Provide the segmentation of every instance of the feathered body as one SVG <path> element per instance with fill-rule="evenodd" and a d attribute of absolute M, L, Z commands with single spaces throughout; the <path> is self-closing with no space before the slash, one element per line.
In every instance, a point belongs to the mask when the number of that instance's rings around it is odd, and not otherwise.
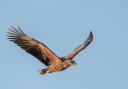
<path fill-rule="evenodd" d="M 76 64 L 75 61 L 72 60 L 73 58 L 74 57 L 82 50 L 86 48 L 92 41 L 93 39 L 93 35 L 91 31 L 89 35 L 89 36 L 85 42 L 80 45 L 73 51 L 68 55 L 62 58 L 59 57 L 48 48 L 45 44 L 38 41 L 30 37 L 23 32 L 19 26 L 18 29 L 17 29 L 13 27 L 11 29 L 10 28 L 8 33 L 7 31 L 8 35 L 7 35 L 9 40 L 13 42 L 19 46 L 27 52 L 34 56 L 35 57 L 41 62 L 47 66 L 47 68 L 41 70 L 40 73 L 41 74 L 51 73 L 54 72 L 61 71 L 65 69 L 74 64 Z"/>

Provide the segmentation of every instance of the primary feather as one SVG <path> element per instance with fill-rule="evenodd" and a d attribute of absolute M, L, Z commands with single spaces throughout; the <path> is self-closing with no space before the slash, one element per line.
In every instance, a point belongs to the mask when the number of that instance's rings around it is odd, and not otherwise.
<path fill-rule="evenodd" d="M 6 33 L 8 33 L 8 39 L 9 39 L 13 42 L 15 43 L 27 52 L 31 54 L 35 57 L 40 61 L 44 63 L 44 64 L 48 66 L 49 65 L 53 63 L 55 63 L 60 62 L 60 61 L 59 57 L 54 54 L 46 45 L 32 38 L 27 35 L 18 27 L 18 31 L 16 28 L 12 27 L 12 29 L 8 29 L 11 31 Z"/>
<path fill-rule="evenodd" d="M 88 37 L 84 42 L 84 43 L 81 44 L 74 50 L 65 57 L 65 59 L 71 59 L 76 56 L 79 52 L 86 48 L 92 41 L 93 39 L 93 35 L 91 31 Z"/>

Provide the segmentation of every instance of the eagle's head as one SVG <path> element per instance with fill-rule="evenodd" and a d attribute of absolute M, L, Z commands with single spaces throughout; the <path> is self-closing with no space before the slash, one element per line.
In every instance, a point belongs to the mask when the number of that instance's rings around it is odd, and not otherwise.
<path fill-rule="evenodd" d="M 77 66 L 77 64 L 73 59 L 71 62 L 72 67 L 73 66 Z"/>

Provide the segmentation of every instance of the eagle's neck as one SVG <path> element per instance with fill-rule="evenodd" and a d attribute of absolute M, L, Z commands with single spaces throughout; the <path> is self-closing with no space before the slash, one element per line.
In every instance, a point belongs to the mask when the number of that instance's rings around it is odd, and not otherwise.
<path fill-rule="evenodd" d="M 62 66 L 64 70 L 65 69 L 72 65 L 72 60 L 65 60 L 62 62 Z"/>

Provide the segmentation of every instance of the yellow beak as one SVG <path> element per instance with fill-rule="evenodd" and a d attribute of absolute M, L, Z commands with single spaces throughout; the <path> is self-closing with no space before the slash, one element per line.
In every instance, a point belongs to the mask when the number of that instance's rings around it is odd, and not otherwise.
<path fill-rule="evenodd" d="M 76 67 L 77 65 L 77 63 L 73 63 L 72 66 Z"/>

